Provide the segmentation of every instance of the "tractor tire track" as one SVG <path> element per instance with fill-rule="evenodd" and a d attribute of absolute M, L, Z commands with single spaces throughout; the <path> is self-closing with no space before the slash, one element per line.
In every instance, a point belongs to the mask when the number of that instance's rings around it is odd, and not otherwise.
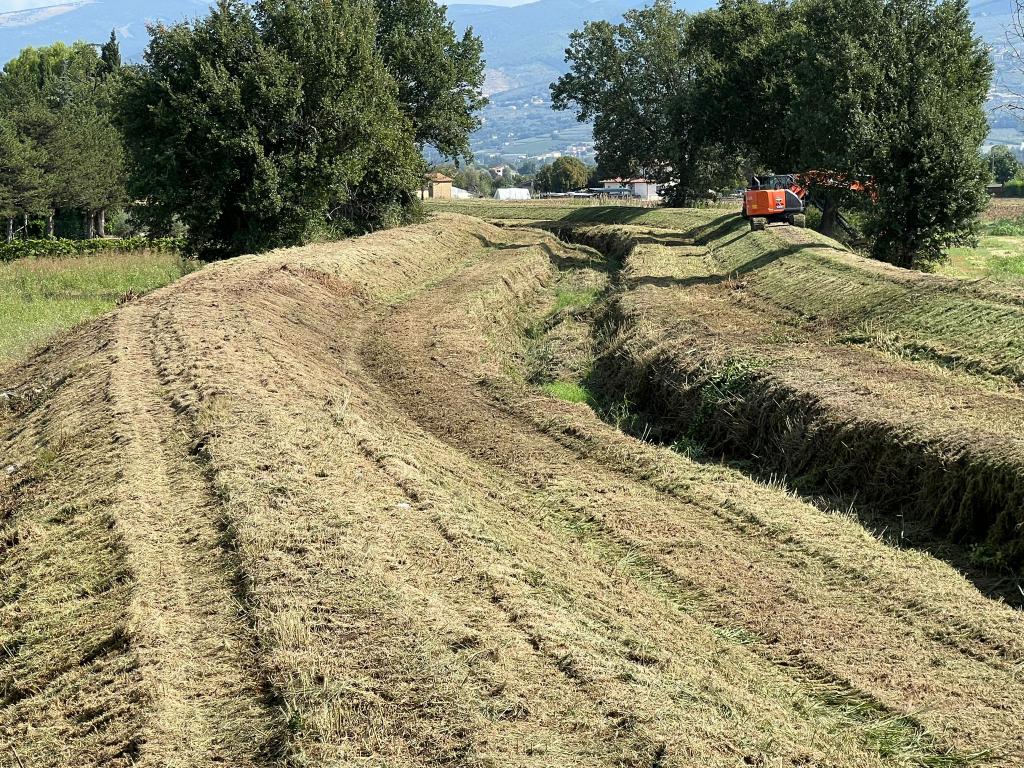
<path fill-rule="evenodd" d="M 237 569 L 225 544 L 218 504 L 195 457 L 188 427 L 168 401 L 155 362 L 155 340 L 161 336 L 166 318 L 151 305 L 134 305 L 120 312 L 116 334 L 118 362 L 114 367 L 110 388 L 124 461 L 124 498 L 118 524 L 128 549 L 128 561 L 137 581 L 131 605 L 132 640 L 153 698 L 138 765 L 207 766 L 225 764 L 246 768 L 260 764 L 260 751 L 271 736 L 271 719 L 265 706 L 254 656 L 254 644 L 236 588 Z"/>

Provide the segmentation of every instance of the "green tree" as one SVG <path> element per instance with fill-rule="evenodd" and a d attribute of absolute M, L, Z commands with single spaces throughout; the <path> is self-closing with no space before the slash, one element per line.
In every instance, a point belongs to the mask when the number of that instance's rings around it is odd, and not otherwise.
<path fill-rule="evenodd" d="M 534 188 L 540 192 L 549 192 L 564 193 L 587 187 L 590 176 L 590 168 L 577 158 L 573 157 L 562 157 L 557 159 L 551 164 L 540 169 L 534 177 Z"/>
<path fill-rule="evenodd" d="M 476 166 L 467 166 L 454 172 L 453 176 L 455 186 L 466 190 L 480 197 L 490 197 L 493 193 L 494 185 L 489 172 Z"/>
<path fill-rule="evenodd" d="M 85 101 L 71 105 L 61 112 L 51 144 L 49 191 L 51 209 L 69 209 L 81 212 L 84 223 L 82 234 L 86 237 L 105 236 L 105 224 L 109 210 L 122 206 L 126 199 L 126 181 L 124 173 L 124 147 L 121 135 L 112 124 L 110 114 L 96 104 Z"/>
<path fill-rule="evenodd" d="M 783 158 L 766 147 L 759 147 L 760 156 L 776 163 L 784 159 L 788 169 L 826 171 L 821 177 L 826 183 L 811 186 L 811 197 L 822 210 L 820 230 L 827 235 L 834 236 L 840 209 L 866 205 L 866 197 L 847 188 L 847 182 L 866 173 L 866 163 L 878 138 L 872 129 L 870 115 L 879 115 L 877 97 L 886 73 L 880 62 L 880 45 L 884 45 L 882 30 L 882 2 L 859 0 L 806 0 L 798 7 L 800 23 L 795 25 L 787 47 L 796 63 L 793 68 L 794 83 L 789 90 L 790 109 L 780 123 L 794 144 Z"/>
<path fill-rule="evenodd" d="M 616 175 L 644 169 L 659 180 L 675 176 L 677 200 L 729 184 L 739 170 L 824 171 L 812 185 L 813 198 L 822 205 L 824 228 L 829 229 L 840 205 L 863 205 L 874 256 L 904 266 L 929 266 L 949 247 L 973 240 L 977 215 L 984 204 L 984 170 L 977 150 L 987 131 L 983 108 L 992 73 L 987 51 L 974 34 L 966 0 L 723 0 L 717 8 L 687 18 L 661 0 L 652 7 L 628 16 L 621 26 L 598 22 L 573 35 L 567 57 L 571 72 L 552 87 L 556 107 L 574 106 L 581 119 L 594 119 L 601 167 Z M 862 176 L 873 177 L 875 194 L 871 205 L 842 185 Z"/>
<path fill-rule="evenodd" d="M 868 218 L 867 231 L 872 238 L 874 256 L 904 267 L 927 267 L 943 259 L 948 248 L 975 242 L 978 216 L 987 206 L 986 184 L 987 172 L 978 150 L 988 131 L 984 107 L 992 77 L 992 66 L 986 46 L 976 36 L 966 0 L 874 0 L 881 7 L 880 22 L 875 32 L 874 60 L 884 67 L 885 76 L 879 78 L 874 98 L 866 114 L 860 167 L 876 180 L 877 200 Z"/>
<path fill-rule="evenodd" d="M 44 209 L 46 203 L 44 186 L 36 149 L 20 135 L 12 121 L 0 118 L 0 216 L 6 223 L 6 239 L 9 243 L 13 238 L 15 217 L 25 218 Z"/>
<path fill-rule="evenodd" d="M 471 160 L 469 136 L 482 125 L 477 113 L 488 103 L 482 94 L 484 78 L 483 44 L 468 28 L 460 38 L 446 17 L 446 9 L 431 0 L 375 0 L 379 16 L 377 27 L 377 48 L 398 85 L 398 96 L 404 112 L 412 122 L 419 147 L 431 146 L 446 158 Z"/>
<path fill-rule="evenodd" d="M 1016 156 L 1009 147 L 1002 145 L 996 145 L 990 151 L 987 158 L 989 169 L 993 177 L 998 183 L 1003 184 L 1016 177 L 1021 170 L 1021 165 Z"/>
<path fill-rule="evenodd" d="M 553 106 L 558 110 L 574 110 L 580 122 L 593 121 L 595 141 L 602 166 L 612 173 L 623 175 L 643 173 L 665 182 L 679 169 L 687 167 L 688 159 L 681 157 L 674 102 L 681 98 L 688 85 L 688 64 L 684 44 L 686 25 L 686 14 L 674 9 L 671 0 L 656 0 L 652 6 L 627 12 L 621 25 L 603 21 L 588 22 L 583 30 L 572 33 L 566 55 L 569 72 L 552 85 Z"/>
<path fill-rule="evenodd" d="M 39 101 L 49 107 L 55 107 L 81 91 L 90 89 L 96 76 L 99 59 L 93 47 L 80 42 L 70 46 L 63 43 L 56 43 L 45 47 L 23 49 L 18 56 L 5 64 L 0 79 L 0 102 L 6 111 Z"/>
<path fill-rule="evenodd" d="M 787 1 L 763 2 L 756 0 L 722 0 L 717 8 L 691 16 L 686 29 L 685 46 L 690 85 L 675 99 L 673 127 L 689 162 L 706 166 L 690 186 L 728 186 L 741 166 L 748 171 L 767 162 L 779 171 L 794 167 L 799 157 L 799 142 L 791 133 L 786 119 L 795 94 L 794 65 L 799 61 L 794 49 L 795 12 Z"/>
<path fill-rule="evenodd" d="M 33 212 L 47 216 L 49 233 L 53 234 L 54 213 L 59 210 L 75 210 L 84 218 L 83 234 L 102 234 L 107 209 L 122 202 L 124 193 L 121 139 L 110 118 L 110 94 L 113 87 L 112 71 L 91 46 L 80 43 L 70 46 L 59 43 L 43 48 L 27 48 L 5 66 L 0 79 L 0 115 L 6 115 L 14 124 L 18 132 L 33 148 L 33 161 L 43 180 L 44 210 Z"/>
<path fill-rule="evenodd" d="M 541 193 L 546 193 L 554 191 L 553 186 L 552 173 L 550 165 L 546 165 L 539 168 L 534 175 L 532 184 L 534 192 Z"/>
<path fill-rule="evenodd" d="M 208 16 L 198 21 L 153 29 L 145 65 L 125 71 L 119 114 L 131 162 L 132 190 L 145 203 L 141 212 L 158 228 L 166 229 L 176 216 L 187 226 L 189 250 L 205 258 L 219 258 L 302 242 L 329 230 L 334 233 L 363 231 L 398 222 L 410 212 L 423 165 L 415 146 L 412 125 L 399 106 L 396 84 L 375 48 L 376 12 L 365 3 L 315 0 L 261 0 L 251 7 L 239 0 L 220 0 Z"/>
<path fill-rule="evenodd" d="M 986 50 L 976 38 L 964 0 L 798 0 L 790 5 L 733 0 L 694 19 L 691 29 L 707 28 L 689 40 L 695 63 L 695 94 L 684 111 L 705 145 L 715 140 L 750 164 L 779 171 L 825 171 L 811 185 L 811 196 L 822 208 L 822 230 L 831 235 L 839 207 L 861 207 L 875 256 L 903 266 L 926 266 L 941 258 L 947 247 L 972 241 L 976 218 L 986 200 L 977 150 L 987 131 L 983 108 L 992 73 Z M 863 176 L 873 177 L 876 201 L 844 185 Z"/>
<path fill-rule="evenodd" d="M 112 30 L 109 41 L 102 46 L 100 55 L 101 61 L 100 73 L 102 77 L 106 78 L 114 74 L 120 70 L 122 66 L 122 60 L 119 43 L 116 34 L 116 30 Z"/>
<path fill-rule="evenodd" d="M 529 158 L 520 163 L 516 170 L 523 176 L 529 176 L 535 174 L 540 166 L 537 160 L 532 158 Z"/>

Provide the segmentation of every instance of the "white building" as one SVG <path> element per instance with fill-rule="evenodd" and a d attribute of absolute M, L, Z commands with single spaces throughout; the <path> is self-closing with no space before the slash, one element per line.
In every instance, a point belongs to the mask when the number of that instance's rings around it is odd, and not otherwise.
<path fill-rule="evenodd" d="M 529 190 L 525 188 L 498 188 L 494 194 L 494 199 L 502 201 L 527 200 L 531 200 L 531 195 Z"/>
<path fill-rule="evenodd" d="M 659 199 L 657 188 L 657 183 L 644 178 L 613 178 L 615 179 L 602 180 L 601 183 L 605 189 L 616 190 L 628 189 L 630 194 L 634 197 L 645 200 L 654 200 Z"/>

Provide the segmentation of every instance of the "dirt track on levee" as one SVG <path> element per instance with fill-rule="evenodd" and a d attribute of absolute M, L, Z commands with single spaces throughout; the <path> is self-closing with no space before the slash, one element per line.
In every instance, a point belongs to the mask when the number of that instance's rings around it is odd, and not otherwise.
<path fill-rule="evenodd" d="M 941 559 L 881 542 L 850 516 L 825 512 L 784 488 L 626 436 L 585 407 L 549 398 L 524 381 L 525 329 L 550 312 L 552 286 L 576 270 L 604 274 L 596 253 L 541 232 L 450 216 L 348 242 L 246 258 L 209 267 L 71 334 L 0 377 L 0 669 L 0 766 L 851 766 L 1024 766 L 1024 614 L 984 595 Z"/>

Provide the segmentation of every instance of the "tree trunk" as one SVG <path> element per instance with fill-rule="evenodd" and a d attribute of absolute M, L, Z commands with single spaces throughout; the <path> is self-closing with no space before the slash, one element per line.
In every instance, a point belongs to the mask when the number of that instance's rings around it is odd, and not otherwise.
<path fill-rule="evenodd" d="M 95 219 L 92 211 L 86 211 L 84 216 L 85 222 L 85 235 L 86 239 L 93 239 L 95 236 Z"/>
<path fill-rule="evenodd" d="M 47 219 L 47 238 L 52 239 L 55 237 L 55 215 L 53 211 L 49 211 Z"/>
<path fill-rule="evenodd" d="M 99 238 L 105 238 L 105 216 L 106 212 L 105 209 L 100 209 L 96 214 L 96 233 Z"/>
<path fill-rule="evenodd" d="M 7 225 L 6 242 L 10 244 L 14 241 L 14 221 L 13 217 L 8 217 L 7 221 Z"/>
<path fill-rule="evenodd" d="M 839 213 L 837 204 L 834 201 L 826 199 L 823 205 L 822 214 L 820 225 L 820 232 L 828 237 L 834 237 L 836 229 L 837 219 Z"/>
<path fill-rule="evenodd" d="M 23 215 L 23 239 L 28 241 L 29 237 L 29 216 L 26 212 Z"/>

